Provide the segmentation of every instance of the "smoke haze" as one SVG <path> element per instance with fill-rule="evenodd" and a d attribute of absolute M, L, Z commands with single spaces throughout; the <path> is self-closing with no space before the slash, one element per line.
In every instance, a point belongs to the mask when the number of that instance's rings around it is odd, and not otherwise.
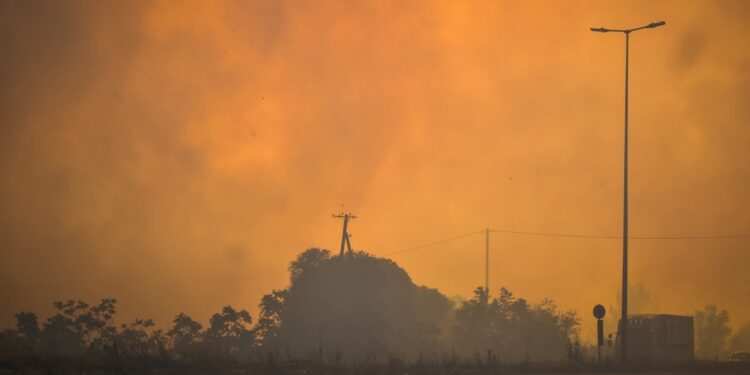
<path fill-rule="evenodd" d="M 337 250 L 341 224 L 328 216 L 344 209 L 360 216 L 350 224 L 353 247 L 379 255 L 488 227 L 507 230 L 618 235 L 622 225 L 622 118 L 624 41 L 621 34 L 591 34 L 589 27 L 630 27 L 664 19 L 667 27 L 635 33 L 631 39 L 631 234 L 637 236 L 750 234 L 750 126 L 750 51 L 746 47 L 750 6 L 742 1 L 534 2 L 182 2 L 83 2 L 4 1 L 0 3 L 0 321 L 1 326 L 12 326 L 14 311 L 50 311 L 52 299 L 117 297 L 124 315 L 143 314 L 163 323 L 182 310 L 202 321 L 226 304 L 254 310 L 262 294 L 288 286 L 287 263 L 310 245 Z M 616 239 L 543 238 L 493 233 L 490 289 L 503 285 L 535 302 L 549 296 L 562 307 L 580 310 L 585 330 L 594 325 L 589 311 L 595 303 L 612 304 L 620 281 L 621 242 Z M 666 312 L 687 314 L 709 302 L 730 310 L 734 326 L 750 319 L 749 238 L 676 241 L 633 240 L 631 247 L 631 282 L 646 284 Z M 437 288 L 446 295 L 467 295 L 484 281 L 484 238 L 477 236 L 392 257 L 419 284 Z"/>

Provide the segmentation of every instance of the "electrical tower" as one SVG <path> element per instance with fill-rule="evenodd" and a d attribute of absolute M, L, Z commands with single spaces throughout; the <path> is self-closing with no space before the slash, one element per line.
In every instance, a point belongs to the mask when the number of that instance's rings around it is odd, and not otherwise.
<path fill-rule="evenodd" d="M 355 219 L 358 217 L 350 213 L 341 213 L 337 215 L 336 214 L 332 215 L 335 218 L 339 218 L 343 219 L 343 226 L 341 242 L 340 247 L 340 257 L 343 257 L 344 253 L 344 248 L 346 244 L 347 249 L 347 253 L 350 257 L 353 252 L 350 242 L 348 230 L 348 223 L 350 219 Z"/>

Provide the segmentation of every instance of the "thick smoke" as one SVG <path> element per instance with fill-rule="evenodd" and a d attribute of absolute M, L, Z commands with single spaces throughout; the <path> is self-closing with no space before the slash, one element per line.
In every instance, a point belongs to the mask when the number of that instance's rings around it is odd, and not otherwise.
<path fill-rule="evenodd" d="M 750 11 L 744 2 L 639 2 L 624 4 L 593 2 L 446 2 L 442 3 L 264 2 L 72 2 L 0 1 L 0 323 L 10 327 L 16 310 L 46 311 L 51 300 L 119 298 L 126 318 L 142 313 L 164 323 L 171 317 L 166 305 L 202 320 L 225 305 L 252 306 L 268 290 L 286 287 L 285 263 L 302 247 L 336 245 L 340 227 L 327 215 L 345 208 L 361 216 L 351 224 L 353 246 L 379 255 L 482 228 L 617 235 L 621 229 L 623 41 L 616 35 L 590 34 L 591 26 L 623 27 L 664 19 L 668 26 L 634 34 L 631 49 L 631 230 L 634 235 L 746 234 L 750 225 L 746 192 L 750 190 L 749 63 L 747 18 Z M 620 279 L 619 241 L 524 237 L 498 234 L 492 236 L 491 291 L 503 285 L 533 301 L 552 296 L 562 307 L 588 311 L 596 303 L 610 304 Z M 700 241 L 632 241 L 631 281 L 645 284 L 661 297 L 663 311 L 687 314 L 707 302 L 728 308 L 739 325 L 750 315 L 747 239 Z M 418 283 L 440 288 L 446 295 L 465 294 L 483 282 L 483 239 L 477 237 L 400 255 L 396 259 Z"/>

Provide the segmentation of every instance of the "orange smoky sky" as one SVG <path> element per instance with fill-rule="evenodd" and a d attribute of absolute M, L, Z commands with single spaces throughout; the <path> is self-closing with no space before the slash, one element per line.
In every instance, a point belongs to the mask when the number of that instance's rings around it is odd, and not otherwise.
<path fill-rule="evenodd" d="M 523 1 L 237 1 L 233 2 L 1 1 L 0 16 L 0 325 L 12 327 L 16 311 L 33 310 L 46 317 L 54 300 L 118 298 L 121 318 L 149 317 L 164 325 L 180 311 L 203 321 L 227 303 L 254 312 L 262 294 L 288 286 L 287 264 L 301 251 L 313 245 L 338 251 L 342 223 L 329 215 L 348 210 L 360 216 L 349 224 L 354 248 L 381 255 L 489 227 L 514 231 L 621 235 L 622 225 L 624 35 L 591 33 L 589 27 L 627 28 L 665 19 L 667 27 L 636 32 L 631 37 L 630 223 L 632 236 L 689 236 L 750 234 L 750 30 L 750 6 L 744 1 Z M 612 239 L 551 238 L 492 233 L 490 289 L 504 286 L 535 303 L 546 296 L 581 313 L 584 327 L 593 326 L 593 304 L 614 305 L 621 278 L 621 240 Z M 750 238 L 701 240 L 632 240 L 630 281 L 647 285 L 665 312 L 687 314 L 710 302 L 730 311 L 733 326 L 750 320 Z M 392 256 L 418 283 L 437 288 L 447 295 L 467 295 L 484 281 L 484 237 L 478 235 Z"/>

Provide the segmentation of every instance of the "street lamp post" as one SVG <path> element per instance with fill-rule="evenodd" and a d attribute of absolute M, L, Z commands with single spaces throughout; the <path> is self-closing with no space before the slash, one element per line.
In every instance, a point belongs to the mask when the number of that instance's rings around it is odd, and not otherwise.
<path fill-rule="evenodd" d="M 590 29 L 594 32 L 617 32 L 625 34 L 626 39 L 625 60 L 625 118 L 624 141 L 624 189 L 623 212 L 623 252 L 622 275 L 622 303 L 619 340 L 621 357 L 623 361 L 627 361 L 628 318 L 628 81 L 629 39 L 630 33 L 641 29 L 654 28 L 665 25 L 665 21 L 653 22 L 647 25 L 631 29 L 608 29 L 603 27 Z"/>

